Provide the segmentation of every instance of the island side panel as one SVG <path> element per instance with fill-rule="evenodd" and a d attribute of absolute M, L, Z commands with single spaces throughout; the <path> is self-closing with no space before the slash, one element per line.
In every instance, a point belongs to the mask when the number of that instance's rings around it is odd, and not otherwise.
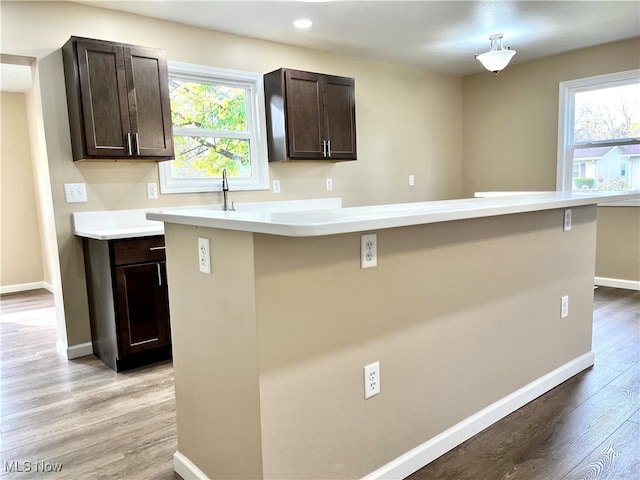
<path fill-rule="evenodd" d="M 507 395 L 591 350 L 596 206 L 573 208 L 573 229 L 562 232 L 563 210 L 554 210 L 376 231 L 378 238 L 378 268 L 360 269 L 360 233 L 310 238 L 295 238 L 255 235 L 256 295 L 259 353 L 264 478 L 361 478 Z M 380 361 L 381 395 L 363 400 L 363 365 Z M 561 296 L 570 295 L 570 317 L 560 319 Z"/>
<path fill-rule="evenodd" d="M 247 233 L 171 224 L 165 224 L 165 232 L 176 394 L 178 451 L 211 479 L 262 478 L 262 464 L 259 403 L 253 252 L 253 233 Z M 200 273 L 198 262 L 198 237 L 209 238 L 211 250 L 211 275 Z"/>

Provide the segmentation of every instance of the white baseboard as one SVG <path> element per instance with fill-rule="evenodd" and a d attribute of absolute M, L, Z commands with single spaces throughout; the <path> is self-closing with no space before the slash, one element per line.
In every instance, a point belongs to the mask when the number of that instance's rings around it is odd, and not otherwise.
<path fill-rule="evenodd" d="M 93 346 L 91 342 L 69 346 L 59 341 L 58 341 L 56 345 L 57 352 L 63 356 L 70 360 L 93 354 Z"/>
<path fill-rule="evenodd" d="M 604 286 L 608 287 L 635 290 L 640 290 L 640 281 L 637 281 L 620 279 L 601 277 L 595 277 L 594 284 L 600 286 Z"/>
<path fill-rule="evenodd" d="M 594 353 L 589 351 L 498 401 L 466 419 L 366 476 L 362 480 L 393 479 L 400 479 L 405 478 L 506 416 L 559 385 L 563 382 L 594 364 Z M 210 480 L 196 465 L 177 450 L 174 455 L 174 471 L 186 480 Z"/>
<path fill-rule="evenodd" d="M 489 406 L 394 460 L 363 478 L 367 480 L 380 479 L 402 479 L 415 472 L 496 422 L 580 372 L 594 364 L 594 353 L 590 351 L 558 368 Z"/>
<path fill-rule="evenodd" d="M 38 282 L 33 282 L 21 284 L 17 284 L 4 286 L 0 286 L 0 294 L 14 293 L 18 292 L 34 290 L 39 289 L 45 289 L 53 293 L 53 286 L 49 283 L 42 281 Z"/>
<path fill-rule="evenodd" d="M 174 452 L 174 471 L 179 475 L 185 480 L 210 480 L 200 469 L 185 456 L 178 451 Z"/>

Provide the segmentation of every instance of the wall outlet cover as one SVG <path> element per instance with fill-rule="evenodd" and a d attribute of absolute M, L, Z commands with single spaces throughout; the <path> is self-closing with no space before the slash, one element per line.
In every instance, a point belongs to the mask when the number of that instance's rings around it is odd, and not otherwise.
<path fill-rule="evenodd" d="M 568 295 L 566 295 L 561 298 L 561 318 L 563 319 L 568 317 L 569 313 L 569 299 Z"/>
<path fill-rule="evenodd" d="M 150 199 L 158 199 L 158 190 L 157 183 L 147 183 L 147 198 Z"/>
<path fill-rule="evenodd" d="M 365 400 L 370 398 L 380 393 L 380 367 L 379 362 L 375 362 L 364 367 L 364 396 Z"/>
<path fill-rule="evenodd" d="M 374 234 L 367 234 L 361 235 L 361 269 L 376 267 L 377 265 L 377 236 L 374 232 Z"/>
<path fill-rule="evenodd" d="M 326 178 L 326 190 L 328 191 L 332 191 L 333 187 L 333 185 L 332 178 Z"/>
<path fill-rule="evenodd" d="M 211 275 L 211 269 L 210 246 L 210 242 L 209 238 L 199 237 L 198 240 L 198 256 L 199 268 L 200 272 Z"/>
<path fill-rule="evenodd" d="M 565 209 L 564 212 L 564 219 L 563 230 L 565 231 L 569 231 L 571 230 L 572 220 L 572 213 L 571 209 Z"/>

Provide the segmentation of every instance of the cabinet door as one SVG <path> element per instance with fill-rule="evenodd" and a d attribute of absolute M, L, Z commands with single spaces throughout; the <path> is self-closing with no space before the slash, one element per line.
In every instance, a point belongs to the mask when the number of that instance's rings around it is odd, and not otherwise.
<path fill-rule="evenodd" d="M 330 142 L 327 147 L 327 157 L 331 159 L 352 160 L 357 159 L 356 146 L 355 111 L 354 81 L 350 78 L 327 76 L 323 101 L 325 121 L 325 137 Z"/>
<path fill-rule="evenodd" d="M 121 354 L 126 355 L 141 352 L 170 344 L 170 332 L 167 287 L 166 286 L 166 271 L 164 262 L 116 267 L 117 303 L 119 333 Z"/>
<path fill-rule="evenodd" d="M 323 143 L 324 137 L 323 132 L 324 124 L 321 107 L 322 95 L 319 75 L 314 73 L 291 70 L 286 70 L 285 75 L 286 105 L 286 124 L 288 148 L 288 156 L 292 159 L 323 159 Z"/>
<path fill-rule="evenodd" d="M 173 142 L 173 136 L 169 97 L 167 64 L 164 52 L 154 49 L 142 47 L 132 47 L 126 46 L 124 50 L 124 58 L 128 91 L 128 99 L 132 136 L 132 146 L 134 156 L 150 157 L 162 157 L 173 158 L 174 153 Z"/>
<path fill-rule="evenodd" d="M 87 155 L 102 157 L 124 157 L 130 155 L 128 134 L 130 130 L 126 80 L 122 47 L 106 42 L 80 39 L 77 43 L 78 71 L 82 104 L 82 112 L 84 127 L 84 139 Z"/>

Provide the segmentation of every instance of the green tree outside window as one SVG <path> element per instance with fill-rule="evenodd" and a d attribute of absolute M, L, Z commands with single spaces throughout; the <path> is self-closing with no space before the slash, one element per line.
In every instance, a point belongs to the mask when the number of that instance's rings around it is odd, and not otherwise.
<path fill-rule="evenodd" d="M 247 91 L 243 88 L 230 85 L 201 83 L 173 78 L 169 81 L 174 131 L 176 159 L 171 162 L 171 173 L 173 178 L 213 178 L 220 177 L 224 168 L 230 177 L 251 177 L 250 145 L 247 133 Z"/>

